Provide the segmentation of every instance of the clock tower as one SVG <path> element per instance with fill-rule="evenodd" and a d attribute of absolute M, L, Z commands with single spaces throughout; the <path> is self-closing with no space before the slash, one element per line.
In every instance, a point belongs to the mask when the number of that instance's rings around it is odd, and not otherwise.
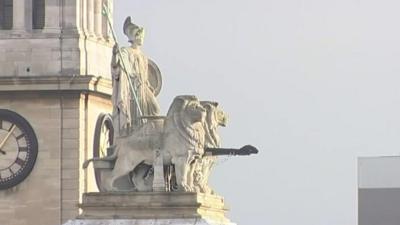
<path fill-rule="evenodd" d="M 97 191 L 92 171 L 81 169 L 82 163 L 93 156 L 93 135 L 97 119 L 101 113 L 110 113 L 112 109 L 110 97 L 112 86 L 110 78 L 110 66 L 113 43 L 105 17 L 101 13 L 103 3 L 112 9 L 112 1 L 108 0 L 0 0 L 0 224 L 9 225 L 53 225 L 60 224 L 79 215 L 78 205 L 83 192 Z"/>

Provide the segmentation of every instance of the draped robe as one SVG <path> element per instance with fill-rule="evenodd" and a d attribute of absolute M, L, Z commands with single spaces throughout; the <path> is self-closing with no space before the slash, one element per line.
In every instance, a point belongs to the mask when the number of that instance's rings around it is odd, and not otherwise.
<path fill-rule="evenodd" d="M 149 82 L 148 73 L 148 60 L 141 50 L 130 47 L 124 47 L 120 49 L 121 54 L 120 58 L 118 55 L 116 59 L 112 64 L 113 88 L 112 98 L 113 108 L 113 120 L 115 129 L 119 134 L 116 135 L 127 135 L 134 129 L 141 125 L 142 121 L 140 117 L 139 110 L 130 87 L 126 72 L 128 73 L 133 87 L 135 87 L 137 99 L 143 116 L 158 116 L 160 112 L 160 108 L 155 96 L 154 91 Z M 121 57 L 124 61 L 126 67 L 126 71 L 123 70 L 123 66 L 121 61 Z"/>

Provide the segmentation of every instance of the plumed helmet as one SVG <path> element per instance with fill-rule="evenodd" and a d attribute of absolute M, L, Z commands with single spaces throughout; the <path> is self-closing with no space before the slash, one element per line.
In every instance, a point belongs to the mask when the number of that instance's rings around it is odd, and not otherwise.
<path fill-rule="evenodd" d="M 123 31 L 125 35 L 129 36 L 129 34 L 131 30 L 139 29 L 142 28 L 136 25 L 137 24 L 132 23 L 131 18 L 130 16 L 126 18 L 125 23 L 124 21 Z"/>

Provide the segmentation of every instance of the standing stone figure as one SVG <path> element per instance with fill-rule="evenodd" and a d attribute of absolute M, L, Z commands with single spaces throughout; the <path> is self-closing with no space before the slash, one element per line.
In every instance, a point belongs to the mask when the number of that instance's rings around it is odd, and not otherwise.
<path fill-rule="evenodd" d="M 144 37 L 144 28 L 132 23 L 130 16 L 125 20 L 123 29 L 125 34 L 128 38 L 131 46 L 118 49 L 118 45 L 115 45 L 113 49 L 112 66 L 113 88 L 112 98 L 113 108 L 113 121 L 116 128 L 117 136 L 129 135 L 133 128 L 136 128 L 142 124 L 142 118 L 139 116 L 157 116 L 160 112 L 160 108 L 155 96 L 154 91 L 149 82 L 148 73 L 148 59 L 141 50 Z M 132 82 L 132 86 L 136 91 L 138 106 L 135 100 L 133 91 L 129 83 Z M 141 109 L 142 115 L 139 114 Z"/>

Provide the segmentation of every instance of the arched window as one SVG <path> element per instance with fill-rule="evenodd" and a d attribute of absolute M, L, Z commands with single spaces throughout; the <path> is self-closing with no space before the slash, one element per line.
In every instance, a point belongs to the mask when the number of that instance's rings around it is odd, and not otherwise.
<path fill-rule="evenodd" d="M 43 29 L 45 25 L 45 0 L 33 0 L 32 4 L 33 8 L 32 6 L 33 11 L 32 12 L 32 28 L 35 29 Z"/>
<path fill-rule="evenodd" d="M 13 0 L 0 0 L 0 29 L 12 29 L 13 25 Z"/>

